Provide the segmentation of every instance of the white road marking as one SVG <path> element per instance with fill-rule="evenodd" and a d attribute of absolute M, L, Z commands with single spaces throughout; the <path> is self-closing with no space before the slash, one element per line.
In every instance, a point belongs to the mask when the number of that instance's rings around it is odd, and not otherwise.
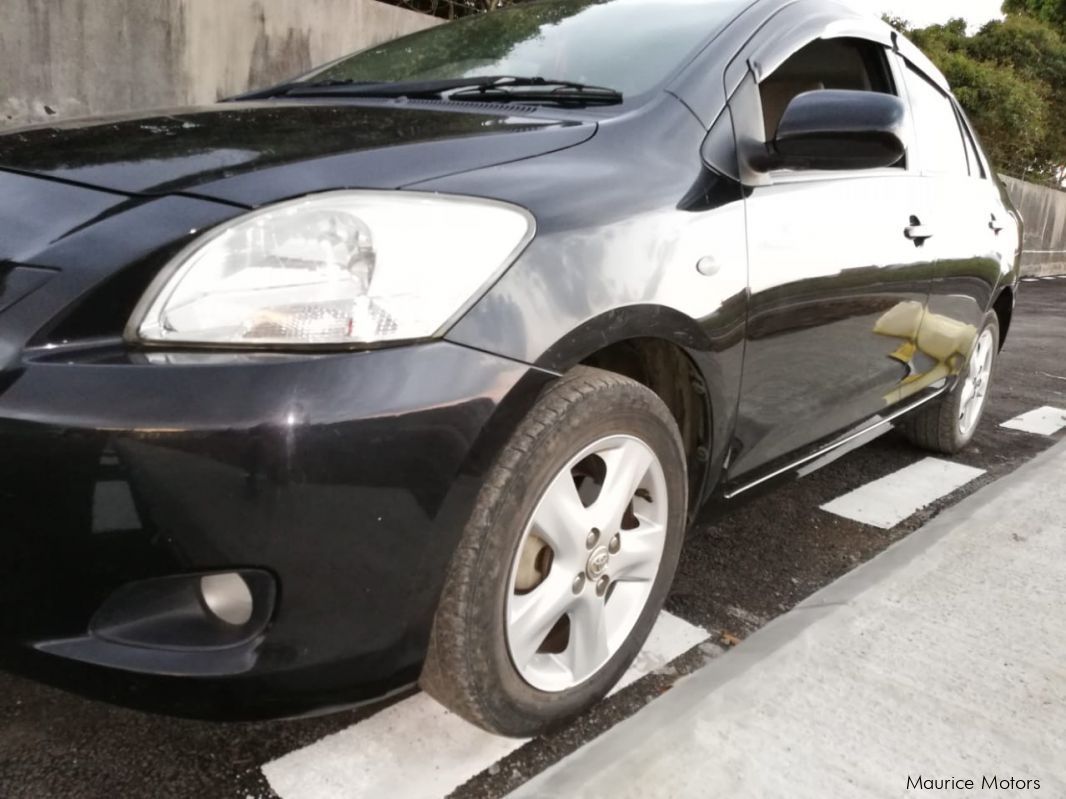
<path fill-rule="evenodd" d="M 142 525 L 133 498 L 129 485 L 124 481 L 102 481 L 94 485 L 93 510 L 93 533 L 134 530 L 140 529 Z"/>
<path fill-rule="evenodd" d="M 358 797 L 403 797 L 411 799 L 439 799 L 495 762 L 523 745 L 525 741 L 494 736 L 468 723 L 446 710 L 424 693 L 419 693 L 344 730 L 265 765 L 262 770 L 273 790 L 284 799 L 354 799 Z"/>
<path fill-rule="evenodd" d="M 403 797 L 407 799 L 439 799 L 526 743 L 527 740 L 503 738 L 485 732 L 446 710 L 424 693 L 419 693 L 339 732 L 264 765 L 262 770 L 272 789 L 283 799 L 352 799 L 356 797 Z M 708 637 L 707 632 L 663 611 L 642 651 L 614 691 L 660 668 Z"/>
<path fill-rule="evenodd" d="M 865 485 L 820 507 L 825 511 L 866 524 L 886 529 L 890 529 L 922 508 L 947 495 L 983 474 L 984 470 L 930 457 Z"/>
<path fill-rule="evenodd" d="M 708 634 L 706 630 L 688 623 L 676 616 L 664 611 L 660 615 L 645 644 L 630 667 L 608 695 L 612 695 L 641 678 L 665 666 L 671 661 L 708 638 Z"/>
<path fill-rule="evenodd" d="M 1040 435 L 1049 436 L 1053 435 L 1066 426 L 1066 410 L 1045 406 L 1040 408 L 1030 411 L 1003 423 L 1001 427 Z"/>

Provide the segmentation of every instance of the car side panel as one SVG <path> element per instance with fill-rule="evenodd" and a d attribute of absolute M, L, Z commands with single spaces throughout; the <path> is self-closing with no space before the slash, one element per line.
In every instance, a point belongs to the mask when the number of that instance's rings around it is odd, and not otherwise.
<path fill-rule="evenodd" d="M 937 253 L 938 259 L 929 302 L 929 313 L 922 333 L 928 337 L 936 331 L 952 330 L 958 339 L 956 353 L 959 358 L 965 359 L 974 346 L 985 315 L 992 306 L 997 288 L 1004 280 L 1010 280 L 1016 239 L 1014 220 L 1000 202 L 998 192 L 991 181 L 964 177 L 926 178 L 937 235 L 930 243 Z M 1005 226 L 998 233 L 993 230 L 993 222 Z"/>
<path fill-rule="evenodd" d="M 751 284 L 751 314 L 736 437 L 737 454 L 729 477 L 741 476 L 882 413 L 900 401 L 913 379 L 924 367 L 915 344 L 926 303 L 933 267 L 925 251 L 903 237 L 915 200 L 915 177 L 900 170 L 899 174 L 804 181 L 757 188 L 748 201 Z"/>
<path fill-rule="evenodd" d="M 917 165 L 922 175 L 923 219 L 932 235 L 925 245 L 936 258 L 928 310 L 919 338 L 923 349 L 935 351 L 947 378 L 959 373 L 973 348 L 987 312 L 992 306 L 999 288 L 1016 282 L 1019 230 L 1015 212 L 1007 204 L 984 154 L 980 152 L 939 75 L 917 62 L 899 58 L 917 131 Z"/>
<path fill-rule="evenodd" d="M 496 197 L 528 207 L 537 219 L 538 236 L 520 259 L 447 335 L 447 339 L 561 372 L 613 343 L 639 337 L 663 338 L 684 348 L 700 370 L 712 408 L 711 464 L 719 463 L 730 437 L 740 378 L 746 310 L 747 273 L 744 208 L 740 184 L 707 170 L 698 156 L 705 129 L 677 99 L 665 94 L 661 102 L 639 117 L 602 123 L 596 137 L 582 146 L 540 158 L 420 184 L 417 188 Z"/>

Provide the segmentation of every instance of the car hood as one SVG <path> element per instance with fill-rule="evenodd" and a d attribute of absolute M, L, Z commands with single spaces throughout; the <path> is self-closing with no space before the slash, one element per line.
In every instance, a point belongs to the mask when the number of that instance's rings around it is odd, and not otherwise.
<path fill-rule="evenodd" d="M 129 195 L 189 194 L 253 207 L 310 192 L 344 188 L 397 188 L 416 182 L 529 157 L 578 144 L 594 135 L 595 123 L 551 118 L 543 109 L 461 105 L 439 101 L 405 101 L 357 103 L 275 101 L 252 103 L 233 103 L 132 116 L 98 118 L 16 130 L 0 136 L 0 169 L 46 177 Z"/>

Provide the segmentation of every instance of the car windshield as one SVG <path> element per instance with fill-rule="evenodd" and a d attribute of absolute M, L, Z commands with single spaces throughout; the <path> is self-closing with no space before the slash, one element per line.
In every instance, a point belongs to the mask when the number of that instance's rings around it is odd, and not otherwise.
<path fill-rule="evenodd" d="M 399 82 L 506 75 L 547 78 L 610 87 L 629 97 L 642 94 L 663 81 L 691 55 L 696 47 L 722 29 L 751 0 L 549 0 L 482 14 L 410 35 L 347 57 L 301 79 L 305 81 Z"/>

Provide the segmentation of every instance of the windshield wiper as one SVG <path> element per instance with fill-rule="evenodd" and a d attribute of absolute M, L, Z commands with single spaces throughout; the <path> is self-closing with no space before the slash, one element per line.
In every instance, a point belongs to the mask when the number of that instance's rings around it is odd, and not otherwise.
<path fill-rule="evenodd" d="M 239 102 L 273 98 L 287 96 L 292 90 L 307 87 L 319 90 L 325 90 L 341 87 L 345 89 L 362 86 L 372 86 L 381 85 L 377 82 L 357 81 L 346 79 L 333 79 L 311 82 L 288 82 L 226 98 L 223 102 Z"/>
<path fill-rule="evenodd" d="M 319 96 L 383 97 L 388 98 L 411 97 L 436 97 L 447 91 L 479 85 L 483 82 L 493 82 L 496 78 L 463 78 L 417 81 L 379 82 L 363 82 L 336 80 L 292 84 L 286 87 L 282 94 L 291 97 Z"/>
<path fill-rule="evenodd" d="M 551 102 L 561 104 L 619 104 L 623 102 L 623 93 L 610 88 L 569 81 L 536 77 L 532 78 L 507 78 L 455 91 L 448 95 L 448 100 L 478 100 L 494 102 Z"/>
<path fill-rule="evenodd" d="M 622 103 L 623 97 L 621 93 L 609 88 L 589 85 L 571 81 L 542 78 L 501 75 L 421 81 L 408 81 L 373 83 L 335 80 L 318 82 L 296 83 L 274 88 L 268 96 L 303 97 L 330 96 L 400 98 L 443 98 L 466 101 L 477 100 L 496 102 L 548 102 L 572 104 L 596 103 L 609 104 Z M 261 99 L 263 93 L 253 99 Z"/>

